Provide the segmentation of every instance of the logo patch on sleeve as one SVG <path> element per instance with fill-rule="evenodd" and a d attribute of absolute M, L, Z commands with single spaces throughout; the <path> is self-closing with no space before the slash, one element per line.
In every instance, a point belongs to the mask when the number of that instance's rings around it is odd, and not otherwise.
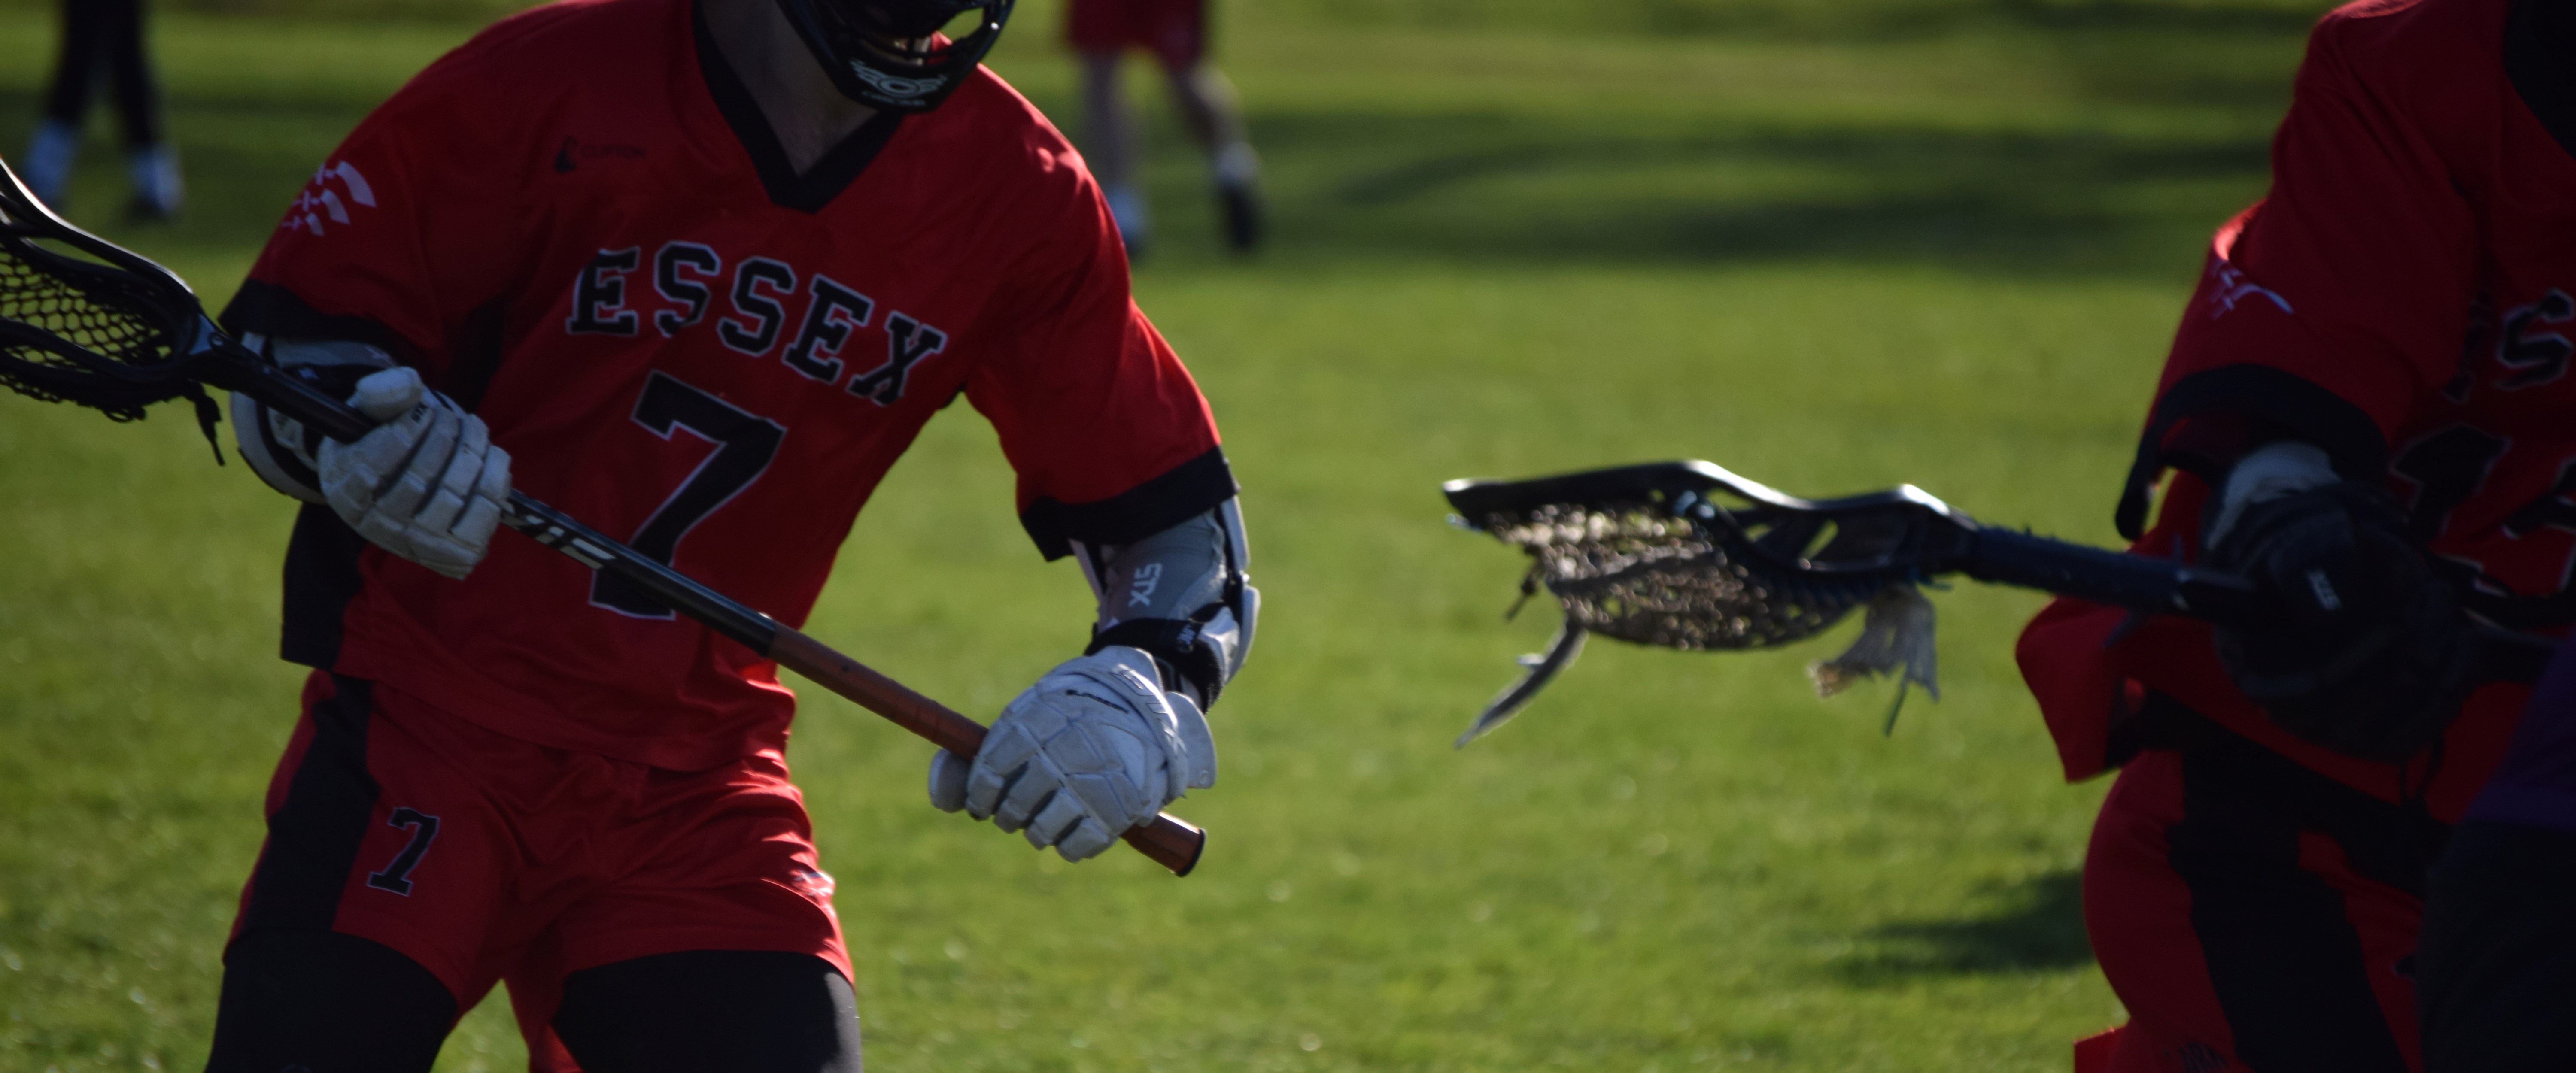
<path fill-rule="evenodd" d="M 317 236 L 325 234 L 327 226 L 352 224 L 351 206 L 372 208 L 378 204 L 373 189 L 358 168 L 345 160 L 326 164 L 316 171 L 294 202 L 281 225 L 285 231 L 306 230 Z"/>

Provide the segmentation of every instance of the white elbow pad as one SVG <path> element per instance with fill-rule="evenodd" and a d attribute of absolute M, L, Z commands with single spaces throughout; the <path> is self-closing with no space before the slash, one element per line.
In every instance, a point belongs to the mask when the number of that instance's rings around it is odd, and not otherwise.
<path fill-rule="evenodd" d="M 301 423 L 273 411 L 238 391 L 231 395 L 230 406 L 237 450 L 254 472 L 273 489 L 300 500 L 318 504 L 327 502 L 318 475 L 319 436 L 309 432 Z M 344 397 L 358 378 L 396 364 L 384 351 L 363 343 L 344 341 L 267 340 L 250 333 L 242 341 L 251 348 L 264 351 L 280 368 L 315 367 L 322 375 L 326 392 Z"/>
<path fill-rule="evenodd" d="M 1237 499 L 1228 499 L 1216 508 L 1129 545 L 1076 547 L 1101 606 L 1089 652 L 1119 644 L 1150 652 L 1165 671 L 1166 684 L 1207 708 L 1243 665 L 1252 642 L 1259 608 L 1259 593 L 1250 584 L 1245 567 L 1249 553 Z"/>

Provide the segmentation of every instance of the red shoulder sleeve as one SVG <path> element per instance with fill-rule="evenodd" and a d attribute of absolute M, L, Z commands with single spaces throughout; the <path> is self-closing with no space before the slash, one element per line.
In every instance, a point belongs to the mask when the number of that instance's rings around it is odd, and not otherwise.
<path fill-rule="evenodd" d="M 1067 540 L 1115 544 L 1148 536 L 1217 505 L 1235 492 L 1212 416 L 1192 377 L 1131 297 L 1129 274 L 1116 225 L 1080 159 L 1050 133 L 1034 150 L 1042 157 L 1039 189 L 1024 200 L 1019 223 L 1038 235 L 977 325 L 987 350 L 966 381 L 967 398 L 991 421 L 1018 476 L 1018 504 L 1024 525 L 1050 559 L 1068 552 Z"/>
<path fill-rule="evenodd" d="M 505 291 L 522 227 L 514 214 L 524 153 L 511 144 L 510 112 L 484 102 L 486 73 L 471 43 L 435 63 L 364 120 L 314 174 L 287 211 L 223 319 L 230 330 L 282 336 L 357 339 L 383 347 L 438 380 L 450 353 L 452 338 L 470 314 Z"/>
<path fill-rule="evenodd" d="M 2495 43 L 2475 44 L 2460 18 L 2426 28 L 2427 4 L 2375 0 L 2343 9 L 2319 23 L 2297 79 L 2293 104 L 2273 143 L 2273 185 L 2267 198 L 2220 229 L 2174 342 L 2120 510 L 2120 529 L 2145 555 L 2195 557 L 2205 482 L 2260 438 L 2289 434 L 2324 445 L 2346 477 L 2384 480 L 2389 441 L 2455 372 L 2481 282 L 2478 228 L 2468 196 L 2480 177 L 2455 174 L 2456 162 L 2478 157 L 2458 140 L 2475 135 L 2476 87 L 2502 79 Z M 2052 731 L 2068 779 L 2088 777 L 2125 760 L 2118 718 L 2140 689 L 2162 692 L 2245 736 L 2341 778 L 2351 765 L 2274 729 L 2230 685 L 2199 624 L 2161 618 L 2129 634 L 2123 611 L 2060 598 L 2025 628 L 2015 655 Z M 2157 528 L 2145 531 L 2149 492 L 2169 465 L 2189 471 L 2170 482 Z"/>
<path fill-rule="evenodd" d="M 2273 185 L 2266 199 L 2217 232 L 2202 279 L 2177 332 L 2120 520 L 2132 538 L 2144 522 L 2145 492 L 2166 464 L 2189 466 L 2188 444 L 2213 444 L 2214 463 L 2229 462 L 2243 435 L 2211 431 L 2227 419 L 2249 419 L 2325 446 L 2348 477 L 2379 479 L 2390 436 L 2455 370 L 2479 283 L 2477 227 L 2452 161 L 2466 155 L 2442 140 L 2459 137 L 2464 101 L 2456 87 L 2482 84 L 2472 55 L 2452 56 L 2452 41 L 2403 40 L 2412 20 L 2365 11 L 2359 5 L 2321 21 L 2296 81 L 2293 104 L 2273 143 Z M 2484 62 L 2485 82 L 2501 78 L 2493 56 Z"/>

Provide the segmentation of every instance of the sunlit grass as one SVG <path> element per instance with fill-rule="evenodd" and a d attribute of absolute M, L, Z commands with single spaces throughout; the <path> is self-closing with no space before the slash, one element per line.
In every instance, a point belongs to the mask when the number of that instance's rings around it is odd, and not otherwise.
<path fill-rule="evenodd" d="M 1163 124 L 1150 177 L 1165 232 L 1137 290 L 1214 400 L 1245 494 L 1266 614 L 1254 663 L 1216 713 L 1224 779 L 1180 807 L 1214 839 L 1201 874 L 1176 881 L 1127 854 L 1071 868 L 923 804 L 924 745 L 811 688 L 792 749 L 850 935 L 873 1067 L 888 1070 L 1506 1069 L 2061 1070 L 2068 1040 L 2118 1018 L 2075 925 L 2072 878 L 2098 787 L 2066 788 L 2008 655 L 2035 596 L 1967 587 L 1942 595 L 1944 701 L 1910 703 L 1892 741 L 1878 737 L 1885 691 L 1816 702 L 1800 670 L 1833 644 L 1738 657 L 1597 646 L 1527 715 L 1463 753 L 1447 742 L 1552 626 L 1543 611 L 1502 622 L 1521 563 L 1498 544 L 1442 526 L 1437 481 L 1697 455 L 1806 495 L 1917 483 L 1980 517 L 2100 541 L 2155 366 L 2211 225 L 2261 191 L 2264 147 L 2310 4 L 1918 3 L 1874 24 L 1809 5 L 1627 4 L 1584 36 L 1543 5 L 1494 5 L 1478 30 L 1390 24 L 1320 0 L 1233 6 L 1222 57 L 1248 97 L 1276 203 L 1277 245 L 1251 263 L 1216 253 L 1198 165 Z M 182 412 L 125 425 L 0 397 L 0 1071 L 194 1068 L 204 1057 L 225 926 L 259 840 L 259 794 L 291 721 L 297 671 L 274 660 L 275 572 L 290 509 L 236 465 L 216 470 Z M 1010 515 L 1010 478 L 987 428 L 962 407 L 936 421 L 860 521 L 809 630 L 959 708 L 984 715 L 1077 644 L 1089 598 L 1068 565 L 1039 563 Z M 130 228 L 103 121 L 71 210 L 225 297 L 303 177 L 369 105 L 471 27 L 179 16 L 158 30 L 193 201 L 176 227 Z M 49 44 L 42 18 L 0 18 L 0 154 L 22 145 Z M 994 63 L 1069 126 L 1070 72 L 1052 49 L 1053 6 L 1029 5 Z M 505 1010 L 490 1002 L 462 1026 L 440 1068 L 501 1070 L 522 1062 Z"/>

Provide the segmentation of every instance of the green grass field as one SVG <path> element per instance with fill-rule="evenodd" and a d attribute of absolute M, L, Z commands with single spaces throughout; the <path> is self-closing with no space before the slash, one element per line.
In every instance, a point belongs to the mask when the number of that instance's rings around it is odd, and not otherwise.
<path fill-rule="evenodd" d="M 1891 741 L 1878 735 L 1886 689 L 1819 703 L 1801 673 L 1839 641 L 1750 656 L 1688 655 L 1599 644 L 1531 712 L 1463 753 L 1448 741 L 1553 625 L 1545 612 L 1503 623 L 1521 561 L 1496 543 L 1444 527 L 1437 481 L 1697 456 L 1806 495 L 1917 483 L 1976 515 L 2101 542 L 2145 397 L 2211 226 L 2262 191 L 2265 147 L 2315 4 L 2260 0 L 1645 0 L 1378 5 L 1352 0 L 1236 0 L 1221 59 L 1245 92 L 1276 200 L 1276 247 L 1250 264 L 1217 256 L 1195 164 L 1164 122 L 1151 176 L 1163 234 L 1136 287 L 1214 401 L 1245 492 L 1267 612 L 1255 660 L 1216 714 L 1224 778 L 1178 809 L 1212 831 L 1200 874 L 1176 881 L 1129 853 L 1074 867 L 923 803 L 924 745 L 811 687 L 793 748 L 850 934 L 872 1066 L 882 1070 L 2059 1070 L 2070 1039 L 2120 1018 L 2083 942 L 2075 876 L 2099 784 L 2067 788 L 2009 651 L 2037 596 L 1965 587 L 1942 595 L 1944 701 L 1910 704 Z M 0 409 L 0 1072 L 196 1068 L 204 1059 L 226 926 L 260 838 L 259 795 L 292 719 L 298 671 L 274 660 L 277 564 L 291 510 L 237 464 L 216 470 L 182 411 L 129 427 L 7 396 Z M 129 229 L 103 115 L 70 209 L 225 298 L 299 182 L 359 116 L 472 22 L 346 23 L 340 0 L 276 0 L 172 11 L 155 29 L 193 200 L 176 226 Z M 1041 564 L 1010 517 L 1009 476 L 987 428 L 962 408 L 936 422 L 861 519 L 809 631 L 966 711 L 986 715 L 1073 647 L 1089 600 L 1070 564 Z M 24 145 L 51 44 L 49 19 L 23 3 L 0 7 L 0 153 Z M 1031 1 L 994 65 L 1068 122 L 1072 71 L 1052 47 L 1055 7 Z M 522 1061 L 501 1002 L 468 1016 L 439 1068 L 506 1071 Z M 470 15 L 486 0 L 423 0 L 400 11 Z"/>

